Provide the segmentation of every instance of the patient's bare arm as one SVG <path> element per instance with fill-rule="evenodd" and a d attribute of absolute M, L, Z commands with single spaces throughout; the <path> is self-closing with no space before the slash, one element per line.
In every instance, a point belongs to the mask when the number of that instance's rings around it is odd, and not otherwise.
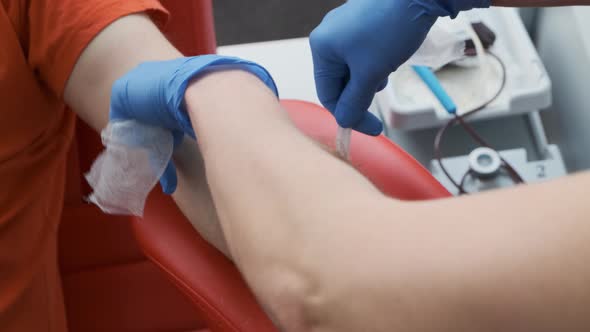
<path fill-rule="evenodd" d="M 428 202 L 408 203 L 386 198 L 355 170 L 328 154 L 301 134 L 289 121 L 272 93 L 254 77 L 242 72 L 224 72 L 209 75 L 195 81 L 187 91 L 186 100 L 205 160 L 207 175 L 224 232 L 235 261 L 261 301 L 287 331 L 450 331 L 590 331 L 590 245 L 589 206 L 585 197 L 590 183 L 590 173 L 542 184 L 525 186 L 466 197 Z M 233 98 L 227 98 L 227 90 L 233 91 Z M 219 95 L 217 100 L 202 97 Z"/>
<path fill-rule="evenodd" d="M 231 258 L 217 215 L 209 187 L 206 179 L 204 163 L 197 143 L 193 140 L 187 137 L 175 153 L 174 161 L 177 167 L 178 185 L 174 197 L 180 209 L 187 218 L 204 239 L 214 246 L 229 258 Z"/>

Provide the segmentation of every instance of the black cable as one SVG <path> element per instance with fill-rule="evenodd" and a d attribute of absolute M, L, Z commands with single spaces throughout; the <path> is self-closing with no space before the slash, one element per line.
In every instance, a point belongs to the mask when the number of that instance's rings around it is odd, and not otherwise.
<path fill-rule="evenodd" d="M 435 138 L 434 145 L 434 152 L 435 158 L 444 174 L 449 180 L 458 190 L 460 195 L 466 194 L 467 193 L 463 187 L 463 183 L 470 172 L 468 170 L 461 180 L 461 183 L 457 183 L 452 177 L 442 162 L 442 155 L 440 149 L 444 135 L 449 128 L 459 123 L 471 137 L 475 141 L 482 146 L 495 150 L 476 132 L 474 128 L 464 121 L 466 117 L 470 116 L 480 111 L 497 99 L 505 87 L 507 79 L 507 70 L 505 65 L 499 57 L 488 51 L 486 53 L 493 57 L 500 65 L 502 69 L 502 80 L 499 88 L 495 94 L 490 99 L 479 106 L 459 116 L 456 113 L 453 118 L 446 123 L 438 132 Z M 504 166 L 515 183 L 524 183 L 523 179 L 509 163 L 498 153 L 499 156 Z"/>
<path fill-rule="evenodd" d="M 469 133 L 471 137 L 475 140 L 481 145 L 489 148 L 497 152 L 497 150 L 495 149 L 488 143 L 476 132 L 474 128 L 464 121 L 464 118 L 483 109 L 484 108 L 480 108 L 480 109 L 468 112 L 457 118 L 464 129 Z M 493 57 L 497 61 L 501 67 L 502 71 L 502 80 L 500 88 L 498 92 L 488 104 L 488 105 L 496 99 L 504 88 L 506 84 L 507 78 L 507 71 L 506 67 L 504 63 L 498 56 L 491 52 L 487 51 L 486 53 Z M 498 153 L 499 157 L 510 176 L 515 183 L 524 183 L 523 179 L 507 160 L 506 160 Z"/>
<path fill-rule="evenodd" d="M 463 187 L 458 184 L 449 173 L 442 161 L 442 157 L 440 149 L 440 145 L 442 144 L 442 139 L 445 133 L 454 123 L 455 119 L 453 119 L 448 122 L 438 131 L 434 141 L 434 156 L 438 163 L 440 168 L 445 175 L 449 180 L 458 190 L 460 195 L 465 194 Z"/>
<path fill-rule="evenodd" d="M 471 170 L 467 170 L 461 179 L 460 183 L 459 181 L 459 186 L 462 188 L 464 188 L 464 185 L 466 180 L 473 172 Z"/>

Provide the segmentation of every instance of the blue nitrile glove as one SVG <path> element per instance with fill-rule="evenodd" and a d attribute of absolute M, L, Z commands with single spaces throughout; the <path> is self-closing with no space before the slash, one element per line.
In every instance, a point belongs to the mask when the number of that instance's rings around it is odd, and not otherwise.
<path fill-rule="evenodd" d="M 367 111 L 374 97 L 375 93 L 385 88 L 388 76 L 407 60 L 421 45 L 430 29 L 438 17 L 445 16 L 455 17 L 459 11 L 490 6 L 490 0 L 348 0 L 345 4 L 331 11 L 311 34 L 310 41 L 313 57 L 317 93 L 322 104 L 334 114 L 339 125 L 346 128 L 351 128 L 370 135 L 378 135 L 382 130 L 382 123 L 373 115 Z"/>
<path fill-rule="evenodd" d="M 237 58 L 213 55 L 203 55 L 205 56 L 187 57 L 168 61 L 146 62 L 141 64 L 116 81 L 111 90 L 110 121 L 125 120 L 134 120 L 147 124 L 162 127 L 169 130 L 173 133 L 175 146 L 179 144 L 186 133 L 195 139 L 195 134 L 185 108 L 184 101 L 185 90 L 192 79 L 206 71 L 216 70 L 237 69 L 248 71 L 261 79 L 274 93 L 278 95 L 276 86 L 270 74 L 262 67 L 255 63 Z M 164 192 L 171 195 L 176 189 L 177 184 L 176 169 L 171 160 L 160 180 Z"/>

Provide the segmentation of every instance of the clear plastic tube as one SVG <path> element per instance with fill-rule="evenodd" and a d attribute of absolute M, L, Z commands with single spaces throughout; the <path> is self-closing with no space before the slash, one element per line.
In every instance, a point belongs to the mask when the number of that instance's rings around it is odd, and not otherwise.
<path fill-rule="evenodd" d="M 341 158 L 345 160 L 350 160 L 350 145 L 351 139 L 352 129 L 348 128 L 343 128 L 338 126 L 336 137 L 336 141 L 335 145 L 336 147 L 336 151 Z"/>
<path fill-rule="evenodd" d="M 485 50 L 481 41 L 479 37 L 473 27 L 471 21 L 467 17 L 462 15 L 461 19 L 470 38 L 473 42 L 475 47 L 477 59 L 479 63 L 479 67 L 482 72 L 482 77 L 491 77 L 492 66 L 486 57 Z M 484 78 L 483 82 L 488 82 Z"/>

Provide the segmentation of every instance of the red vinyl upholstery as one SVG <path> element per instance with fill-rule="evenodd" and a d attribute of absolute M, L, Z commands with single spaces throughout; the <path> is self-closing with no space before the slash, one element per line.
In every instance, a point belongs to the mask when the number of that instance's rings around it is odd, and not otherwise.
<path fill-rule="evenodd" d="M 145 257 L 134 238 L 130 218 L 105 215 L 93 206 L 86 204 L 83 200 L 89 189 L 82 176 L 102 149 L 99 135 L 80 121 L 77 130 L 76 139 L 69 154 L 65 202 L 59 237 L 59 260 L 66 305 L 68 325 L 71 332 L 119 332 L 123 331 L 146 332 L 163 331 L 186 332 L 206 331 L 206 323 L 187 297 L 179 291 L 160 270 L 157 266 Z M 161 0 L 171 13 L 171 18 L 165 32 L 170 41 L 184 53 L 194 55 L 216 52 L 211 0 Z"/>
<path fill-rule="evenodd" d="M 170 198 L 158 192 L 153 193 L 148 202 L 143 219 L 136 219 L 133 224 L 138 241 L 144 251 L 191 300 L 203 315 L 211 331 L 277 331 L 262 311 L 235 266 L 219 252 L 203 240 L 179 211 Z M 383 136 L 371 137 L 354 132 L 351 143 L 351 164 L 367 177 L 383 192 L 389 196 L 407 200 L 434 199 L 451 195 L 419 163 L 397 146 Z M 331 114 L 315 104 L 297 101 L 282 101 L 284 106 L 299 129 L 308 136 L 327 146 L 333 146 L 336 130 L 336 125 Z"/>

